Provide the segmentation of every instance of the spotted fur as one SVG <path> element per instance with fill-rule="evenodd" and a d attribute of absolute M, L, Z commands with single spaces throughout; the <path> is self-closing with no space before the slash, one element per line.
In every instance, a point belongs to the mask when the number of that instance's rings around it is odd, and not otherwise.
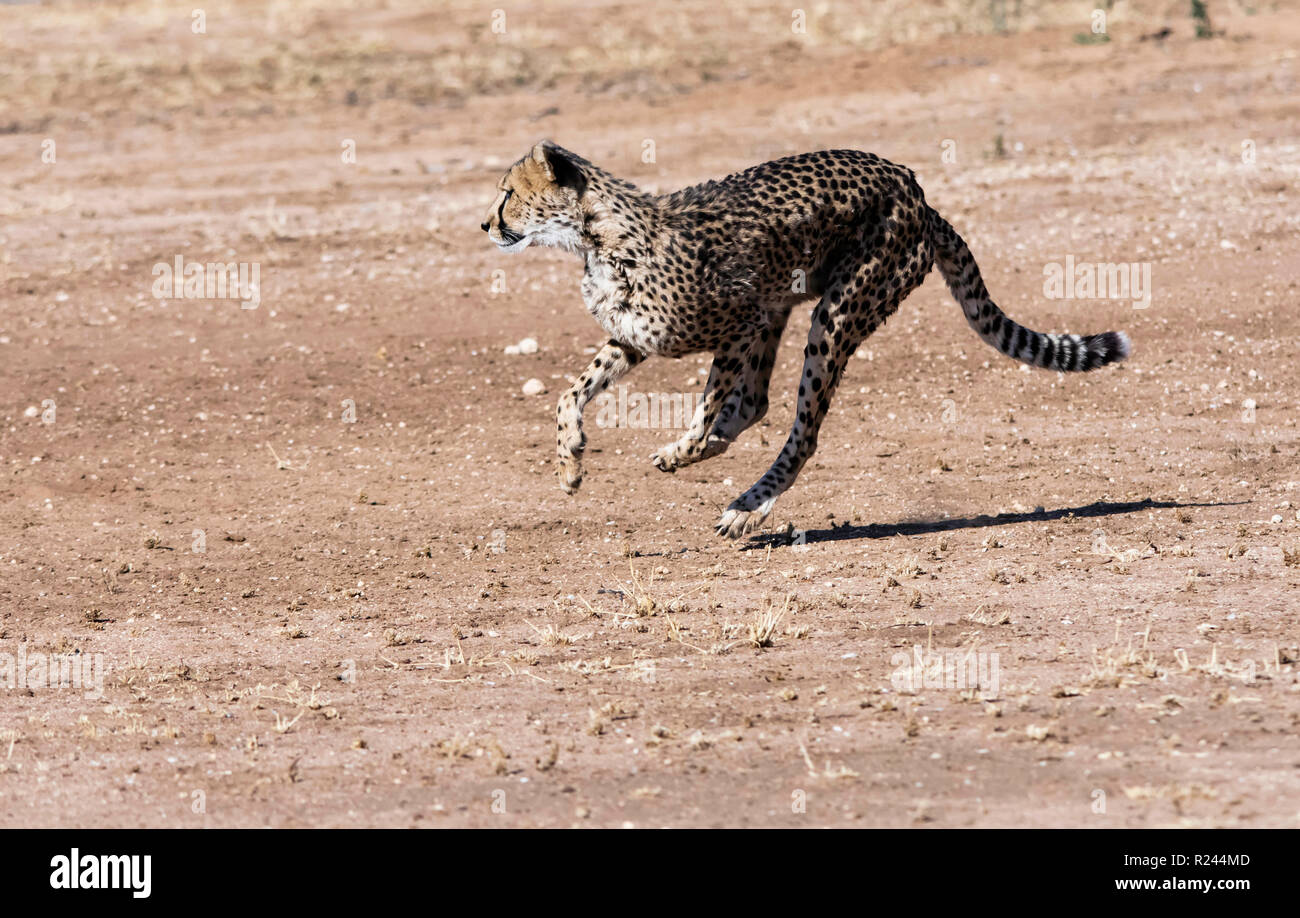
<path fill-rule="evenodd" d="M 585 438 L 580 417 L 589 401 L 650 355 L 677 357 L 706 350 L 714 357 L 706 388 L 686 433 L 651 456 L 656 467 L 668 472 L 724 452 L 740 433 L 764 417 L 776 351 L 792 307 L 815 298 L 793 428 L 771 468 L 727 508 L 715 528 L 733 539 L 760 526 L 816 449 L 818 433 L 849 358 L 937 265 L 968 321 L 982 339 L 1006 355 L 1035 366 L 1064 371 L 1091 370 L 1129 355 L 1128 338 L 1118 331 L 1089 336 L 1041 334 L 1012 322 L 991 300 L 969 248 L 951 226 L 928 205 L 912 171 L 865 152 L 840 150 L 802 154 L 764 163 L 729 177 L 654 197 L 546 140 L 506 171 L 482 228 L 503 251 L 517 251 L 535 243 L 577 252 L 585 259 L 582 298 L 609 339 L 557 406 L 557 458 L 561 486 L 571 494 L 580 486 Z"/>

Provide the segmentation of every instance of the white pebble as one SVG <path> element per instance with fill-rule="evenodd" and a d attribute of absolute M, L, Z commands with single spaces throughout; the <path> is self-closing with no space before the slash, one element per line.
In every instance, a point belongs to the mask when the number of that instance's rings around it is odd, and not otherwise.
<path fill-rule="evenodd" d="M 523 384 L 522 390 L 523 394 L 531 396 L 544 393 L 546 390 L 545 384 L 540 379 L 532 378 Z"/>

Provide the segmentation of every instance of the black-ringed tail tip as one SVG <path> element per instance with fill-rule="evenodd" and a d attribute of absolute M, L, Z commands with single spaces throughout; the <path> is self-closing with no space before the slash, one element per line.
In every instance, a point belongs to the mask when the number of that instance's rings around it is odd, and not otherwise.
<path fill-rule="evenodd" d="M 1126 333 L 1113 331 L 1084 336 L 1069 334 L 1045 334 L 1026 329 L 1003 317 L 1002 332 L 1014 339 L 1006 348 L 999 342 L 996 347 L 1007 356 L 1033 366 L 1065 372 L 1085 372 L 1128 358 L 1131 345 Z"/>
<path fill-rule="evenodd" d="M 1007 356 L 1032 366 L 1065 372 L 1085 372 L 1127 358 L 1132 350 L 1130 341 L 1126 333 L 1113 331 L 1084 336 L 1072 334 L 1046 334 L 1029 329 L 1008 318 L 992 300 L 984 284 L 974 257 L 960 235 L 934 209 L 929 209 L 928 218 L 936 265 L 970 325 L 985 342 Z"/>

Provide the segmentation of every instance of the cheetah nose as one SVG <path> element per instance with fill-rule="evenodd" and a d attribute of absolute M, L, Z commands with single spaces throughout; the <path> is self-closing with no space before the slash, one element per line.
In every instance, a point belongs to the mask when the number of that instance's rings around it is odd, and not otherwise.
<path fill-rule="evenodd" d="M 490 224 L 486 221 L 481 224 L 481 229 L 486 232 L 490 230 Z"/>

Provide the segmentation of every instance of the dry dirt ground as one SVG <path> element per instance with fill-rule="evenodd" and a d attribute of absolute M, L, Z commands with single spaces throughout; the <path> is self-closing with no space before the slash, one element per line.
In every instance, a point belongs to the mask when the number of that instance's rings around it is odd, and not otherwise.
<path fill-rule="evenodd" d="M 1090 4 L 1038 3 L 996 35 L 984 2 L 810 5 L 804 30 L 771 4 L 568 2 L 507 9 L 501 34 L 491 5 L 209 3 L 199 24 L 186 3 L 0 6 L 0 824 L 11 826 L 1294 826 L 1300 823 L 1300 485 L 1297 397 L 1300 18 L 1291 6 L 1211 4 L 1217 36 L 1197 41 L 1181 4 L 1118 5 L 1105 43 L 1090 37 Z M 589 427 L 587 481 L 573 498 L 558 489 L 552 465 L 554 400 L 603 337 L 579 300 L 580 262 L 547 249 L 499 255 L 477 228 L 502 168 L 546 136 L 650 189 L 669 190 L 798 150 L 862 147 L 915 168 L 931 203 L 968 238 L 995 299 L 1015 318 L 1044 331 L 1128 330 L 1135 348 L 1128 363 L 1081 377 L 1024 370 L 980 343 L 934 274 L 853 360 L 812 461 L 762 534 L 737 546 L 711 533 L 718 513 L 769 465 L 788 429 L 808 318 L 799 310 L 780 353 L 770 415 L 723 456 L 667 477 L 647 459 L 675 430 Z M 177 258 L 257 264 L 261 303 L 154 295 L 154 266 Z M 1066 261 L 1149 264 L 1151 302 L 1047 297 L 1043 269 Z M 648 362 L 626 380 L 631 393 L 698 393 L 707 360 Z M 915 659 L 975 661 L 985 680 L 905 683 Z M 536 353 L 504 353 L 524 336 L 540 343 Z M 70 671 L 104 686 L 56 685 Z"/>

